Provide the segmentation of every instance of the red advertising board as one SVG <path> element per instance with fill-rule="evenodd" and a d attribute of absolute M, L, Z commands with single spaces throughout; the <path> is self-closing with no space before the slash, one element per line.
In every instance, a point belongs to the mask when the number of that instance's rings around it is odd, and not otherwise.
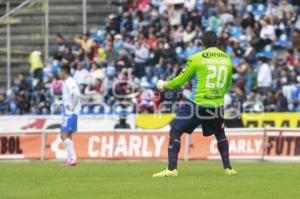
<path fill-rule="evenodd" d="M 108 131 L 106 132 L 91 132 L 87 133 L 83 132 L 76 133 L 73 137 L 76 151 L 79 159 L 85 159 L 138 160 L 150 160 L 167 159 L 168 153 L 168 132 L 156 131 Z M 246 159 L 287 160 L 300 160 L 300 130 L 296 132 L 287 130 L 283 131 L 267 130 L 265 134 L 263 130 L 254 130 L 251 132 L 244 132 L 236 130 L 234 132 L 230 131 L 227 135 L 229 143 L 230 153 L 231 159 Z M 65 159 L 67 155 L 63 144 L 58 133 L 48 133 L 44 136 L 40 133 L 0 134 L 0 159 L 40 159 L 44 156 L 45 159 Z M 195 132 L 190 137 L 186 136 L 182 136 L 180 159 L 200 160 L 213 159 L 219 159 L 220 157 L 217 146 L 217 142 L 213 136 L 209 137 L 203 137 L 201 132 Z"/>
<path fill-rule="evenodd" d="M 28 134 L 0 134 L 0 160 L 3 159 L 40 159 L 41 157 L 41 149 L 42 151 L 41 143 L 41 139 L 42 137 L 40 133 L 30 134 L 32 133 Z"/>
<path fill-rule="evenodd" d="M 268 160 L 300 160 L 300 130 L 298 131 L 291 132 L 287 131 L 279 131 L 274 130 L 270 131 L 266 130 L 266 140 L 265 159 Z"/>
<path fill-rule="evenodd" d="M 228 133 L 227 137 L 228 137 L 230 155 L 232 159 L 261 159 L 263 155 L 263 147 L 264 137 L 263 132 L 243 133 L 238 132 L 234 133 Z M 203 137 L 201 133 L 195 133 L 191 135 L 189 150 L 189 159 L 193 160 L 206 159 L 219 159 L 220 157 L 217 146 L 217 142 L 214 136 L 207 137 Z"/>
<path fill-rule="evenodd" d="M 95 133 L 79 133 L 74 135 L 74 139 L 75 149 L 79 158 L 86 159 L 136 159 L 134 160 L 143 159 L 167 159 L 168 139 L 168 134 L 155 132 L 151 133 L 147 132 L 121 132 L 115 133 L 109 132 Z M 48 134 L 46 141 L 46 159 L 58 159 L 66 157 L 66 152 L 58 134 Z M 181 152 L 179 156 L 182 160 L 183 156 L 183 152 Z M 183 141 L 184 144 L 184 138 Z"/>

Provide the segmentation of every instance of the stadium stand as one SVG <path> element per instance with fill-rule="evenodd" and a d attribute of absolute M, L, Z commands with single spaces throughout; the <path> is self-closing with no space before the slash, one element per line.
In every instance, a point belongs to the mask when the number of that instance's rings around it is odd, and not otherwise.
<path fill-rule="evenodd" d="M 37 0 L 32 0 L 29 4 L 16 12 L 11 19 L 11 41 L 12 73 L 12 78 L 17 77 L 18 73 L 29 74 L 28 58 L 31 51 L 36 50 L 41 51 L 44 55 L 45 27 L 45 1 Z M 49 0 L 49 38 L 50 52 L 55 44 L 55 35 L 58 33 L 62 33 L 66 39 L 71 40 L 75 34 L 82 34 L 82 0 Z M 87 26 L 91 28 L 97 27 L 101 24 L 105 23 L 106 16 L 117 11 L 114 6 L 107 4 L 107 0 L 88 0 L 87 9 Z M 0 90 L 3 90 L 3 86 L 6 82 L 6 25 L 5 21 L 0 21 Z M 4 15 L 6 10 L 6 1 L 0 1 L 0 17 Z M 12 9 L 24 2 L 23 0 L 10 0 L 10 8 Z"/>
<path fill-rule="evenodd" d="M 2 114 L 46 114 L 53 113 L 51 106 L 60 95 L 62 83 L 57 77 L 59 67 L 63 64 L 69 64 L 72 68 L 72 72 L 76 81 L 80 85 L 84 104 L 82 114 L 107 114 L 117 111 L 150 113 L 156 111 L 168 112 L 168 106 L 159 106 L 162 102 L 179 100 L 189 93 L 190 83 L 183 88 L 183 96 L 177 93 L 168 92 L 161 96 L 157 96 L 154 87 L 158 78 L 167 80 L 179 73 L 186 60 L 202 48 L 199 39 L 204 31 L 213 30 L 220 36 L 220 45 L 232 58 L 234 65 L 234 82 L 230 92 L 225 99 L 225 105 L 227 109 L 240 109 L 244 112 L 275 112 L 300 111 L 300 47 L 299 43 L 300 21 L 300 11 L 298 6 L 287 0 L 271 1 L 244 1 L 232 0 L 224 1 L 202 0 L 176 1 L 180 4 L 164 5 L 161 0 L 139 0 L 137 1 L 119 1 L 115 3 L 123 8 L 121 12 L 109 15 L 104 26 L 100 27 L 85 34 L 80 34 L 81 30 L 73 32 L 71 28 L 72 24 L 67 21 L 71 16 L 66 16 L 66 21 L 60 21 L 62 17 L 55 19 L 53 23 L 70 24 L 62 28 L 54 28 L 56 36 L 52 52 L 52 61 L 48 63 L 43 63 L 40 70 L 34 72 L 28 77 L 20 74 L 15 78 L 13 88 L 0 96 L 0 110 Z M 42 60 L 41 55 L 37 49 L 31 49 L 31 65 L 35 64 Z M 55 1 L 55 11 L 57 15 L 66 13 L 63 8 L 68 5 L 58 5 L 67 1 Z M 103 24 L 103 16 L 95 15 L 103 11 L 95 11 L 92 17 L 87 17 L 95 23 Z M 76 3 L 69 9 L 76 11 Z"/>

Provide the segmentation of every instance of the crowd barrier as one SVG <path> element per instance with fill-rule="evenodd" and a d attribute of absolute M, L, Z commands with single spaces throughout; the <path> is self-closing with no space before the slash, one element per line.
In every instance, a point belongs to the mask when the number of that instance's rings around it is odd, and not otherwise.
<path fill-rule="evenodd" d="M 167 159 L 168 140 L 168 132 L 159 130 L 114 130 L 110 131 L 101 131 L 79 132 L 74 135 L 74 142 L 79 159 L 106 160 L 163 160 Z M 290 161 L 293 160 L 300 161 L 300 129 L 284 128 L 245 128 L 241 129 L 226 129 L 229 142 L 231 159 L 256 160 Z M 0 159 L 11 160 L 15 159 L 36 160 L 45 160 L 64 159 L 67 155 L 63 144 L 60 139 L 58 131 L 50 130 L 37 130 L 35 131 L 18 131 L 6 133 L 0 131 Z M 191 135 L 185 134 L 182 138 L 182 146 L 179 158 L 186 161 L 191 160 L 208 160 L 220 158 L 217 147 L 217 143 L 214 137 L 203 137 L 201 131 L 196 131 Z"/>
<path fill-rule="evenodd" d="M 226 127 L 231 128 L 239 128 L 243 127 L 248 128 L 300 128 L 300 113 L 242 113 L 239 118 L 225 120 Z M 29 115 L 24 116 L 0 116 L 0 132 L 19 132 L 35 130 L 49 129 L 56 130 L 60 128 L 62 117 L 59 115 L 46 116 L 36 115 L 37 116 Z M 131 129 L 138 130 L 162 130 L 166 131 L 170 130 L 170 123 L 175 116 L 175 114 L 129 114 L 127 117 L 127 122 Z M 78 130 L 81 132 L 92 131 L 97 132 L 99 129 L 111 132 L 119 121 L 119 115 L 81 115 L 78 124 Z"/>

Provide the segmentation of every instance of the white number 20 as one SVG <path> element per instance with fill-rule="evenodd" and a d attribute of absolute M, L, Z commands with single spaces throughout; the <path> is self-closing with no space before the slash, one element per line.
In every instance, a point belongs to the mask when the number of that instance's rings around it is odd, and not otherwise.
<path fill-rule="evenodd" d="M 217 87 L 220 88 L 224 87 L 224 86 L 226 82 L 227 76 L 227 70 L 226 66 L 222 66 L 218 67 L 211 65 L 209 66 L 207 66 L 209 73 L 207 76 L 206 83 L 206 87 L 209 88 L 213 88 Z M 212 79 L 216 79 L 215 83 L 212 82 Z"/>

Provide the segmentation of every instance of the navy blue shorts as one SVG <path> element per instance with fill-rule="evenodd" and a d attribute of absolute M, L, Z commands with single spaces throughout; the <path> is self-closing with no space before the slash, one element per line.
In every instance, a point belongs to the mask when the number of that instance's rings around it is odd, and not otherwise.
<path fill-rule="evenodd" d="M 202 127 L 203 135 L 205 136 L 209 136 L 220 133 L 224 132 L 224 126 L 223 107 L 209 108 L 202 107 L 195 104 L 189 101 L 188 101 L 183 104 L 184 105 L 179 106 L 176 112 L 176 117 L 172 122 L 170 127 L 174 128 L 180 132 L 187 133 L 192 133 L 200 124 Z"/>

